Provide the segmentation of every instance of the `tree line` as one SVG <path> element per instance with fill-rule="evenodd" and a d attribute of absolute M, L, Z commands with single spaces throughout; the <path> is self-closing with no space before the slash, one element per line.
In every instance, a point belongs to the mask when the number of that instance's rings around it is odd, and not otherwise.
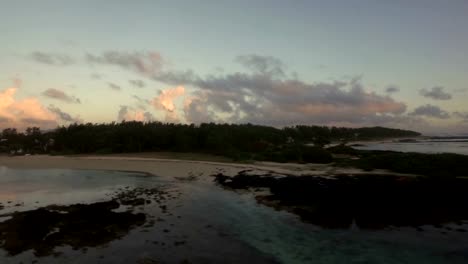
<path fill-rule="evenodd" d="M 225 156 L 237 159 L 284 160 L 299 159 L 310 154 L 301 153 L 311 151 L 305 144 L 315 145 L 317 151 L 322 146 L 334 141 L 343 141 L 377 139 L 395 137 L 412 137 L 421 135 L 416 132 L 404 130 L 379 127 L 359 128 L 328 127 L 322 126 L 297 126 L 281 128 L 249 124 L 224 124 L 206 123 L 198 125 L 190 124 L 173 124 L 157 122 L 150 122 L 124 121 L 119 123 L 115 122 L 98 124 L 91 123 L 62 126 L 50 131 L 42 131 L 36 127 L 28 128 L 25 132 L 20 132 L 13 128 L 4 129 L 1 133 L 0 151 L 7 152 L 37 153 L 66 154 L 95 153 L 102 154 L 111 153 L 165 151 L 206 153 Z M 279 153 L 280 158 L 275 158 L 275 153 Z"/>

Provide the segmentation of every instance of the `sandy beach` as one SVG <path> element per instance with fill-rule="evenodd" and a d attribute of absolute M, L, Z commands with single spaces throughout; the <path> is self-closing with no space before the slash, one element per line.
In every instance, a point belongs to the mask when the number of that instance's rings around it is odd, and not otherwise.
<path fill-rule="evenodd" d="M 209 175 L 221 169 L 229 173 L 235 173 L 241 170 L 250 169 L 255 169 L 267 171 L 274 171 L 280 173 L 296 173 L 299 171 L 302 173 L 312 170 L 304 165 L 276 165 L 272 164 L 264 165 L 257 165 L 201 161 L 151 158 L 130 156 L 90 156 L 74 157 L 56 156 L 39 155 L 35 156 L 0 157 L 0 166 L 5 166 L 11 168 L 34 169 L 79 169 L 102 170 L 135 171 L 148 173 L 163 177 L 180 177 L 187 176 L 191 174 L 198 174 Z"/>
<path fill-rule="evenodd" d="M 120 156 L 55 156 L 41 155 L 8 157 L 10 156 L 0 156 L 0 165 L 11 168 L 32 169 L 78 169 L 101 170 L 132 171 L 148 173 L 156 176 L 173 178 L 193 175 L 206 176 L 213 175 L 221 170 L 227 175 L 233 175 L 243 170 L 250 170 L 254 173 L 265 173 L 295 175 L 326 175 L 346 173 L 370 173 L 359 169 L 347 168 L 339 168 L 324 164 L 303 164 L 287 163 L 257 162 L 249 164 L 190 160 L 158 158 L 152 158 L 145 156 L 140 156 L 133 154 L 127 155 L 123 154 Z M 379 170 L 374 170 L 371 174 L 387 174 L 389 171 Z"/>

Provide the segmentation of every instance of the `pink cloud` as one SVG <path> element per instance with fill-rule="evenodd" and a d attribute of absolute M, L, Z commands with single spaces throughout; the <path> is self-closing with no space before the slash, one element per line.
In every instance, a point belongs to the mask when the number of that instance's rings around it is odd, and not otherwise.
<path fill-rule="evenodd" d="M 28 98 L 20 100 L 16 100 L 15 95 L 18 87 L 11 87 L 0 92 L 0 128 L 14 127 L 20 130 L 33 126 L 38 126 L 44 129 L 53 128 L 57 126 L 57 116 L 45 107 L 35 98 Z M 20 80 L 15 80 L 16 85 L 20 85 Z"/>
<path fill-rule="evenodd" d="M 185 88 L 182 86 L 178 86 L 178 87 L 166 89 L 161 91 L 159 96 L 155 97 L 152 102 L 154 107 L 159 110 L 161 110 L 161 109 L 166 111 L 173 112 L 176 108 L 174 104 L 174 100 L 178 97 L 183 96 L 185 93 Z"/>
<path fill-rule="evenodd" d="M 177 87 L 166 89 L 161 91 L 159 95 L 152 100 L 152 104 L 156 110 L 160 110 L 165 112 L 165 122 L 180 122 L 177 112 L 177 108 L 174 102 L 176 99 L 185 95 L 185 88 L 182 86 L 177 86 Z"/>

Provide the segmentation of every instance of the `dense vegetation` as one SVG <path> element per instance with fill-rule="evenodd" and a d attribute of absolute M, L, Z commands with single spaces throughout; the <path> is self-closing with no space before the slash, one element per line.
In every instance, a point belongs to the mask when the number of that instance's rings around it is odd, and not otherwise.
<path fill-rule="evenodd" d="M 359 140 L 392 137 L 404 137 L 419 136 L 416 132 L 378 127 L 370 128 L 346 128 L 314 126 L 302 126 L 288 127 L 280 129 L 271 127 L 247 124 L 203 124 L 199 125 L 167 124 L 156 122 L 145 123 L 139 122 L 123 122 L 103 124 L 74 124 L 44 133 L 38 128 L 28 128 L 23 134 L 14 129 L 5 129 L 1 134 L 1 147 L 4 152 L 11 152 L 21 149 L 26 153 L 54 153 L 67 154 L 90 153 L 113 153 L 159 151 L 193 152 L 206 153 L 225 156 L 238 160 L 266 160 L 284 162 L 290 161 L 327 163 L 332 161 L 331 155 L 320 147 L 332 141 Z M 314 146 L 305 145 L 309 143 Z"/>

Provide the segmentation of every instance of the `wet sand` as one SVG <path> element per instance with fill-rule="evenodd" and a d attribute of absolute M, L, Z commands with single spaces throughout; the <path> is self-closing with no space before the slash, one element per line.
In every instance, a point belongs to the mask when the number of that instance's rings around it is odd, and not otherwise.
<path fill-rule="evenodd" d="M 339 168 L 324 164 L 304 164 L 261 162 L 257 162 L 250 164 L 187 160 L 171 159 L 149 158 L 143 154 L 140 158 L 136 153 L 126 156 L 123 153 L 122 156 L 51 156 L 43 155 L 10 157 L 6 156 L 0 156 L 0 165 L 11 168 L 30 169 L 78 169 L 101 170 L 110 170 L 144 172 L 162 177 L 172 178 L 183 177 L 193 175 L 207 176 L 215 174 L 221 170 L 228 175 L 234 175 L 243 170 L 249 169 L 254 171 L 292 175 L 320 175 L 350 173 L 370 173 L 359 169 L 347 168 Z M 383 170 L 374 170 L 371 174 L 388 174 L 388 172 Z"/>

